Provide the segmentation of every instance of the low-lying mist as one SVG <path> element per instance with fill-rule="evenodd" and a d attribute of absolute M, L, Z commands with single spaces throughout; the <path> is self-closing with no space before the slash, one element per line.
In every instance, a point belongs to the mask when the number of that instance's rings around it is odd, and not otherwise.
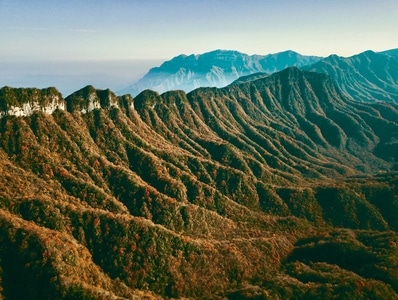
<path fill-rule="evenodd" d="M 74 60 L 51 61 L 45 60 L 31 62 L 14 60 L 0 61 L 0 86 L 25 87 L 32 87 L 45 88 L 51 86 L 56 87 L 64 96 L 68 96 L 75 91 L 89 84 L 101 89 L 109 88 L 116 92 L 131 84 L 142 77 L 151 68 L 160 64 L 162 60 L 105 60 L 101 61 L 95 60 L 90 61 Z"/>

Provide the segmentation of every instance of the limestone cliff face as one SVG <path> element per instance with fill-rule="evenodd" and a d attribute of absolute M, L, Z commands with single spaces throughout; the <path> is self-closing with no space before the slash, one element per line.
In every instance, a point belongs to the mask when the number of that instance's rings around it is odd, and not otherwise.
<path fill-rule="evenodd" d="M 48 114 L 52 114 L 57 109 L 65 110 L 65 101 L 59 91 L 52 87 L 44 89 L 28 88 L 19 88 L 3 87 L 0 91 L 0 118 L 6 115 L 23 116 L 28 116 L 35 112 L 43 112 Z"/>
<path fill-rule="evenodd" d="M 131 96 L 127 95 L 120 97 L 116 96 L 113 92 L 108 89 L 104 90 L 99 90 L 90 85 L 85 87 L 65 98 L 67 105 L 67 110 L 70 112 L 80 111 L 82 113 L 87 113 L 92 111 L 95 109 L 115 107 L 120 108 L 120 106 L 132 106 L 133 100 Z"/>
<path fill-rule="evenodd" d="M 79 111 L 82 113 L 86 113 L 92 111 L 92 110 L 101 108 L 101 101 L 104 105 L 105 102 L 110 103 L 112 99 L 111 95 L 105 96 L 107 95 L 100 95 L 103 97 L 99 97 L 96 89 L 92 86 L 87 86 L 72 94 L 66 98 L 67 106 L 67 110 L 70 112 Z"/>
<path fill-rule="evenodd" d="M 119 97 L 109 90 L 100 90 L 96 89 L 92 86 L 88 86 L 76 92 L 64 99 L 61 94 L 57 89 L 52 87 L 44 89 L 30 88 L 20 88 L 4 87 L 0 89 L 0 118 L 6 116 L 19 116 L 17 117 L 29 116 L 36 112 L 41 112 L 47 114 L 52 114 L 56 109 L 72 112 L 77 111 L 84 114 L 92 111 L 96 109 L 115 107 L 120 108 L 126 108 L 133 107 L 133 99 L 130 95 L 126 95 Z"/>

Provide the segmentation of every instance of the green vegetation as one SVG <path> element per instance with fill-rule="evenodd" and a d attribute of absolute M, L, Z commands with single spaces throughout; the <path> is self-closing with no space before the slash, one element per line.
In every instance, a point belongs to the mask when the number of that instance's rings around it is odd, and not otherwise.
<path fill-rule="evenodd" d="M 128 96 L 118 97 L 108 90 L 100 91 L 88 86 L 67 98 L 68 110 L 57 110 L 51 115 L 36 113 L 26 117 L 4 116 L 0 121 L 0 279 L 0 295 L 7 299 L 35 298 L 40 299 L 166 298 L 263 299 L 393 299 L 398 297 L 397 250 L 398 176 L 393 170 L 391 159 L 379 154 L 377 142 L 391 141 L 398 128 L 393 111 L 398 110 L 394 104 L 376 105 L 359 104 L 343 97 L 326 76 L 289 69 L 281 73 L 221 89 L 199 89 L 187 95 L 179 91 L 159 95 L 148 90 L 133 100 Z M 101 107 L 81 113 L 89 101 L 99 101 Z M 392 128 L 391 135 L 381 130 L 386 123 Z M 3 92 L 17 95 L 20 91 L 4 88 Z"/>
<path fill-rule="evenodd" d="M 62 95 L 53 87 L 48 88 L 44 89 L 28 88 L 18 88 L 4 87 L 0 89 L 0 111 L 5 111 L 11 106 L 16 106 L 21 107 L 23 104 L 36 102 L 40 105 L 44 107 L 48 105 L 52 101 L 54 97 L 62 101 Z"/>

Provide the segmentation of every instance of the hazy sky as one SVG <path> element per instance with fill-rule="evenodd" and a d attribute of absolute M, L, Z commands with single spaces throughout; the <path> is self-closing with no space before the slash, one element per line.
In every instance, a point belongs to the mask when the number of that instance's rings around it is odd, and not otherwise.
<path fill-rule="evenodd" d="M 398 47 L 398 0 L 289 0 L 285 1 L 239 0 L 177 0 L 171 1 L 163 0 L 68 0 L 0 0 L 0 55 L 4 57 L 20 57 L 32 59 L 138 59 L 169 58 L 181 53 L 191 54 L 217 49 L 234 49 L 251 54 L 266 54 L 290 49 L 306 54 L 327 55 L 331 53 L 349 55 L 369 49 L 382 50 Z"/>
<path fill-rule="evenodd" d="M 42 62 L 88 60 L 98 61 L 121 60 L 160 60 L 169 59 L 179 54 L 201 53 L 216 49 L 232 49 L 251 54 L 268 54 L 290 49 L 301 53 L 325 56 L 334 53 L 347 56 L 369 49 L 379 51 L 398 47 L 398 0 L 277 0 L 273 1 L 255 0 L 162 0 L 61 0 L 0 0 L 0 62 Z"/>

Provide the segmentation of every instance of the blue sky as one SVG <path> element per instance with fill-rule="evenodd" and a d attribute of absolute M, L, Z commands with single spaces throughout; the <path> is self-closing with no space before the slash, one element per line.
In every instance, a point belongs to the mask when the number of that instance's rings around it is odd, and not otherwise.
<path fill-rule="evenodd" d="M 398 27 L 398 1 L 340 0 L 331 1 L 313 0 L 262 1 L 258 0 L 203 0 L 199 1 L 181 0 L 148 0 L 144 1 L 112 0 L 67 1 L 51 0 L 0 0 L 0 56 L 12 58 L 44 59 L 166 59 L 181 53 L 200 53 L 216 49 L 234 49 L 247 53 L 267 54 L 290 49 L 306 54 L 327 55 L 333 53 L 344 55 L 351 55 L 368 49 L 383 50 L 398 47 L 396 31 Z"/>
<path fill-rule="evenodd" d="M 353 55 L 368 49 L 379 51 L 398 47 L 397 31 L 398 25 L 398 0 L 380 0 L 376 1 L 364 0 L 289 0 L 285 1 L 235 0 L 202 0 L 198 1 L 182 0 L 147 0 L 143 1 L 131 0 L 71 0 L 67 1 L 53 0 L 0 0 L 0 62 L 12 63 L 33 62 L 46 63 L 68 61 L 125 61 L 140 60 L 150 62 L 169 59 L 181 53 L 196 54 L 218 49 L 232 49 L 251 54 L 265 54 L 278 52 L 290 49 L 305 54 L 326 56 L 333 53 L 345 56 Z"/>

